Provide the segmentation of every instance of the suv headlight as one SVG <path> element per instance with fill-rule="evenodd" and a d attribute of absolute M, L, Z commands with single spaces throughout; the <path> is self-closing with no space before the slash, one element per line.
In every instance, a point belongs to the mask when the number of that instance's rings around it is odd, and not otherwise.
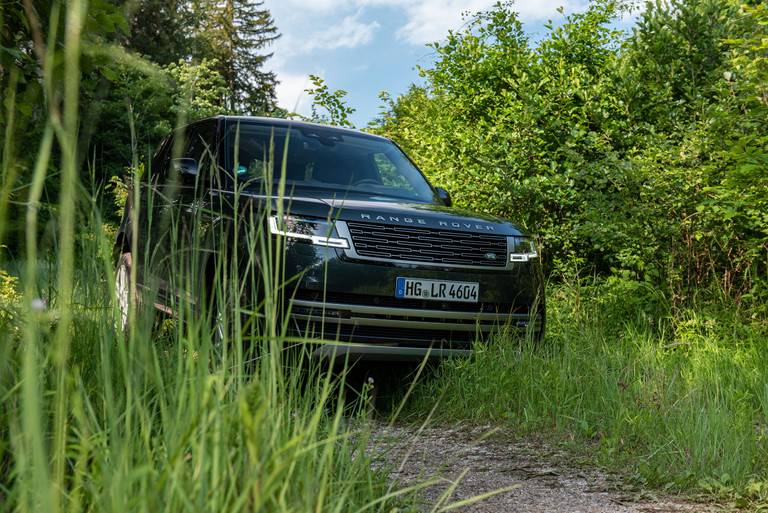
<path fill-rule="evenodd" d="M 538 257 L 538 251 L 534 240 L 529 237 L 520 237 L 516 236 L 514 237 L 510 237 L 510 248 L 509 262 L 525 262 Z"/>
<path fill-rule="evenodd" d="M 350 248 L 348 240 L 344 238 L 332 237 L 335 233 L 335 223 L 326 220 L 314 219 L 307 219 L 285 214 L 280 220 L 277 214 L 269 217 L 270 232 L 275 235 L 283 236 L 287 238 L 305 242 L 316 245 L 337 248 L 346 249 Z"/>

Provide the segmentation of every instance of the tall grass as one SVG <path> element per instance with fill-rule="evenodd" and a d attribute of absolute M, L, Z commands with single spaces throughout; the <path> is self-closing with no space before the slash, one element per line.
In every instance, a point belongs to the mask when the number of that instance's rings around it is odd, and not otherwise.
<path fill-rule="evenodd" d="M 628 471 L 642 484 L 763 500 L 768 500 L 768 401 L 768 326 L 739 310 L 738 306 L 717 291 L 685 310 L 673 312 L 663 295 L 643 284 L 615 279 L 602 283 L 581 282 L 550 287 L 547 338 L 542 347 L 503 339 L 486 345 L 472 360 L 444 363 L 435 380 L 418 388 L 409 413 L 418 417 L 438 400 L 443 421 L 462 419 L 505 423 L 521 433 L 548 433 L 556 440 L 570 440 L 601 464 Z"/>
<path fill-rule="evenodd" d="M 232 220 L 237 233 L 249 237 L 249 261 L 218 260 L 213 281 L 205 283 L 208 301 L 174 303 L 175 318 L 159 319 L 152 308 L 153 290 L 130 310 L 128 330 L 121 331 L 115 299 L 113 245 L 94 202 L 78 180 L 77 154 L 80 38 L 87 7 L 84 1 L 67 2 L 63 53 L 54 55 L 59 7 L 52 13 L 47 56 L 42 63 L 51 112 L 40 145 L 27 199 L 25 260 L 15 265 L 23 298 L 10 297 L 0 308 L 0 511 L 36 512 L 83 511 L 191 511 L 388 511 L 412 490 L 395 490 L 368 464 L 365 430 L 349 427 L 341 382 L 308 363 L 302 351 L 286 352 L 285 322 L 279 312 L 286 295 L 278 244 L 264 234 L 259 216 Z M 41 254 L 37 249 L 39 200 L 54 150 L 61 168 L 56 243 L 52 254 Z M 168 263 L 179 285 L 195 293 L 201 285 L 194 248 L 200 241 L 173 240 Z M 59 92 L 51 77 L 57 65 L 65 69 L 61 113 L 55 101 Z M 247 278 L 262 285 L 258 294 L 237 273 L 244 267 L 259 270 Z M 3 161 L 3 180 L 13 181 L 13 162 Z M 153 221 L 167 224 L 173 234 L 179 220 L 172 217 Z M 0 196 L 0 222 L 4 222 L 8 195 Z M 55 269 L 41 273 L 43 261 L 54 261 Z M 228 326 L 221 336 L 214 337 L 214 324 Z M 140 194 L 137 175 L 132 192 L 135 201 Z M 129 245 L 135 253 L 139 242 L 134 236 Z M 6 127 L 6 134 L 13 134 L 12 117 Z"/>
<path fill-rule="evenodd" d="M 150 337 L 150 323 L 134 320 L 134 335 L 127 342 L 117 330 L 108 280 L 101 258 L 86 266 L 78 266 L 74 281 L 76 305 L 71 310 L 69 367 L 62 381 L 52 367 L 56 326 L 60 321 L 55 306 L 47 311 L 22 310 L 23 323 L 35 324 L 34 352 L 22 340 L 3 329 L 4 364 L 3 385 L 3 511 L 358 511 L 388 493 L 382 478 L 371 472 L 363 452 L 366 437 L 344 426 L 342 400 L 328 374 L 288 372 L 277 354 L 269 353 L 247 369 L 232 358 L 213 359 L 210 323 L 205 320 L 168 321 Z M 56 453 L 55 424 L 60 403 L 65 403 L 64 438 L 60 453 Z M 82 241 L 77 253 L 107 255 L 109 248 L 104 240 L 98 249 L 96 241 Z M 55 473 L 59 459 L 64 463 L 61 478 Z M 372 510 L 383 509 L 390 501 L 384 501 Z"/>

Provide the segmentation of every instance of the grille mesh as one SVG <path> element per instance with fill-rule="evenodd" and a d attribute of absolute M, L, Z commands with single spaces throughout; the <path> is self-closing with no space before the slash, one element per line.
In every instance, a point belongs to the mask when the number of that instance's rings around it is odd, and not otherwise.
<path fill-rule="evenodd" d="M 488 234 L 401 226 L 384 225 L 372 223 L 347 222 L 355 249 L 359 255 L 394 260 L 424 262 L 451 265 L 466 265 L 501 268 L 506 267 L 507 249 L 507 240 L 504 236 Z M 492 253 L 496 258 L 487 258 Z"/>

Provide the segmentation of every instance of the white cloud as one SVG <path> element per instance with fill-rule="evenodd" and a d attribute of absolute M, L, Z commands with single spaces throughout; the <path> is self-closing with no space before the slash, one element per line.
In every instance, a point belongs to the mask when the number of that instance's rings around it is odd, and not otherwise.
<path fill-rule="evenodd" d="M 340 48 L 354 48 L 369 43 L 373 38 L 375 33 L 381 25 L 375 21 L 368 23 L 360 21 L 362 11 L 358 11 L 356 14 L 347 16 L 339 23 L 310 36 L 304 46 L 304 51 L 309 52 L 316 49 L 330 50 Z"/>
<path fill-rule="evenodd" d="M 472 13 L 485 9 L 493 4 L 493 0 L 426 0 L 418 2 L 410 3 L 404 7 L 408 20 L 406 24 L 398 30 L 397 36 L 414 45 L 421 45 L 426 43 L 443 39 L 449 30 L 459 28 L 462 24 L 462 14 L 468 11 Z"/>
<path fill-rule="evenodd" d="M 309 115 L 311 112 L 311 98 L 304 90 L 311 86 L 308 75 L 287 73 L 279 71 L 276 72 L 279 83 L 276 88 L 277 104 L 282 107 L 294 112 L 304 115 Z"/>
<path fill-rule="evenodd" d="M 339 24 L 320 33 L 326 42 L 334 41 L 337 36 L 341 37 L 338 45 L 329 48 L 338 48 L 357 41 L 355 37 L 364 43 L 369 41 L 373 31 L 379 28 L 377 22 L 363 24 L 358 20 L 363 7 L 388 7 L 401 10 L 405 14 L 406 22 L 396 33 L 399 38 L 411 44 L 419 46 L 429 42 L 443 39 L 449 30 L 459 29 L 463 23 L 463 14 L 468 12 L 472 14 L 492 7 L 497 0 L 293 0 L 281 0 L 279 10 L 297 16 L 327 16 L 344 12 L 354 9 L 358 10 L 355 15 L 347 17 Z M 562 7 L 568 12 L 583 9 L 589 0 L 518 0 L 513 7 L 519 14 L 522 22 L 538 21 L 558 16 L 557 8 Z"/>
<path fill-rule="evenodd" d="M 280 10 L 282 7 L 286 7 L 285 11 L 312 13 L 334 11 L 339 11 L 354 4 L 359 3 L 355 0 L 280 0 L 273 5 L 266 5 L 273 12 Z"/>
<path fill-rule="evenodd" d="M 471 15 L 490 8 L 495 4 L 495 0 L 423 0 L 419 2 L 409 2 L 402 4 L 408 19 L 406 24 L 398 30 L 397 36 L 414 45 L 422 45 L 426 43 L 443 39 L 447 34 L 449 30 L 458 30 L 465 22 L 464 15 L 468 13 Z M 558 16 L 557 8 L 563 7 L 566 13 L 582 9 L 586 6 L 586 0 L 523 0 L 516 3 L 513 8 L 517 11 L 522 22 L 538 21 Z M 368 0 L 394 3 L 400 0 Z"/>

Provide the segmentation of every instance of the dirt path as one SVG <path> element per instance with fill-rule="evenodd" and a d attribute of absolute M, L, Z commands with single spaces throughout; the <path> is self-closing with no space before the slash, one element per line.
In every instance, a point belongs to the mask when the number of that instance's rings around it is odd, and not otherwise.
<path fill-rule="evenodd" d="M 509 442 L 497 436 L 483 437 L 489 429 L 425 429 L 420 432 L 415 428 L 400 426 L 390 427 L 376 425 L 371 446 L 377 464 L 395 467 L 390 477 L 401 486 L 412 485 L 430 478 L 440 479 L 439 483 L 422 491 L 425 511 L 430 511 L 436 505 L 443 505 L 493 491 L 510 487 L 514 488 L 474 504 L 464 506 L 454 511 L 481 513 L 519 513 L 544 512 L 583 513 L 668 512 L 704 512 L 729 511 L 712 505 L 692 503 L 670 497 L 645 495 L 623 490 L 620 482 L 594 469 L 575 468 L 560 452 L 542 444 L 529 442 Z M 443 495 L 457 482 L 454 492 Z"/>

